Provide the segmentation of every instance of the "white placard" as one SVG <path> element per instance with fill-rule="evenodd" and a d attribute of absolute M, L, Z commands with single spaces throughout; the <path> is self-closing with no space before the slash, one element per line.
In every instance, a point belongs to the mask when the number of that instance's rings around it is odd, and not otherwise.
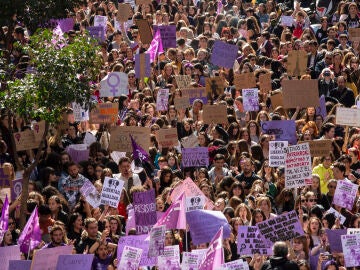
<path fill-rule="evenodd" d="M 204 209 L 205 203 L 205 197 L 203 196 L 196 196 L 192 197 L 186 197 L 185 200 L 186 212 L 194 211 L 195 210 L 200 209 L 200 210 Z"/>
<path fill-rule="evenodd" d="M 95 15 L 94 18 L 94 26 L 100 26 L 104 28 L 105 29 L 106 29 L 107 21 L 107 16 L 105 16 Z"/>
<path fill-rule="evenodd" d="M 336 125 L 342 125 L 353 126 L 357 127 L 360 126 L 360 110 L 355 108 L 349 108 L 341 107 L 337 107 L 336 112 Z"/>
<path fill-rule="evenodd" d="M 124 181 L 117 179 L 113 178 L 105 177 L 102 190 L 101 197 L 100 202 L 101 200 L 101 204 L 106 205 L 117 208 L 119 203 L 122 190 L 122 189 L 124 185 Z"/>
<path fill-rule="evenodd" d="M 258 89 L 256 88 L 250 88 L 248 89 L 242 89 L 243 105 L 245 111 L 257 111 L 259 110 L 259 106 Z"/>
<path fill-rule="evenodd" d="M 337 185 L 332 204 L 340 206 L 349 210 L 352 210 L 354 204 L 358 189 L 359 186 L 350 182 L 351 181 L 344 180 L 340 180 L 342 181 L 337 181 Z"/>
<path fill-rule="evenodd" d="M 168 109 L 168 105 L 169 89 L 159 89 L 157 93 L 156 108 L 157 111 L 167 111 Z"/>
<path fill-rule="evenodd" d="M 288 146 L 288 141 L 270 141 L 269 144 L 269 165 L 270 167 L 274 167 L 285 166 L 285 148 L 289 147 Z"/>
<path fill-rule="evenodd" d="M 129 270 L 138 269 L 140 263 L 141 257 L 143 250 L 138 248 L 127 246 L 125 246 L 123 250 L 121 258 L 118 266 L 118 270 Z"/>
<path fill-rule="evenodd" d="M 287 26 L 291 27 L 293 25 L 294 19 L 292 16 L 281 16 L 281 23 L 283 26 Z"/>
<path fill-rule="evenodd" d="M 111 72 L 102 79 L 100 83 L 100 96 L 103 97 L 114 97 L 119 96 L 123 94 L 127 95 L 128 93 L 128 76 L 126 73 L 120 72 Z"/>

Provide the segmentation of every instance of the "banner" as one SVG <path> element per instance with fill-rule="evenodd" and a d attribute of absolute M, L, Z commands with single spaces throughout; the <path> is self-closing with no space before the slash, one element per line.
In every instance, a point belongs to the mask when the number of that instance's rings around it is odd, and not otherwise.
<path fill-rule="evenodd" d="M 0 247 L 0 268 L 3 267 L 5 268 L 3 269 L 9 269 L 13 270 L 11 268 L 7 268 L 9 267 L 9 261 L 12 260 L 19 260 L 21 259 L 21 255 L 20 251 L 19 246 L 8 246 L 4 247 Z"/>
<path fill-rule="evenodd" d="M 171 48 L 175 48 L 177 47 L 176 40 L 176 25 L 153 25 L 153 30 L 155 34 L 159 29 L 161 38 L 162 46 L 165 49 Z"/>
<path fill-rule="evenodd" d="M 359 186 L 348 181 L 344 180 L 339 180 L 341 181 L 337 181 L 337 184 L 332 204 L 340 206 L 347 209 L 351 211 L 353 207 L 356 197 Z"/>
<path fill-rule="evenodd" d="M 108 205 L 112 207 L 117 208 L 120 200 L 122 189 L 124 185 L 124 181 L 117 179 L 113 178 L 105 177 L 104 181 L 101 195 L 100 200 L 101 204 L 106 205 Z"/>
<path fill-rule="evenodd" d="M 286 141 L 269 141 L 269 167 L 274 167 L 285 166 L 285 150 L 288 146 L 288 142 Z"/>
<path fill-rule="evenodd" d="M 151 189 L 144 192 L 137 192 L 133 193 L 133 202 L 135 218 L 136 228 L 136 234 L 148 234 L 153 226 L 157 221 L 156 211 L 155 194 L 155 189 Z"/>
<path fill-rule="evenodd" d="M 49 248 L 37 250 L 34 255 L 31 267 L 31 270 L 43 270 L 56 269 L 57 263 L 58 263 L 58 259 L 60 255 L 70 255 L 72 254 L 73 246 L 61 246 L 59 247 Z"/>
<path fill-rule="evenodd" d="M 330 248 L 330 250 L 332 253 L 343 252 L 341 241 L 341 235 L 346 235 L 347 233 L 347 229 L 325 229 L 329 244 Z"/>
<path fill-rule="evenodd" d="M 145 151 L 148 151 L 150 146 L 150 128 L 146 127 L 121 126 L 117 126 L 111 130 L 111 135 L 109 149 L 117 151 L 131 153 L 133 151 L 131 142 L 130 135 L 133 137 L 137 144 L 141 146 Z"/>

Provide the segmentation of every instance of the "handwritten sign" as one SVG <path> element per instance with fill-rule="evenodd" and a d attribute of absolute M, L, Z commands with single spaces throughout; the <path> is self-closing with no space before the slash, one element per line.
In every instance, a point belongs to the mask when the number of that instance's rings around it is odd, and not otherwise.
<path fill-rule="evenodd" d="M 89 120 L 89 111 L 84 109 L 81 105 L 75 102 L 73 102 L 72 105 L 73 113 L 74 117 L 74 121 L 78 122 L 85 121 Z"/>
<path fill-rule="evenodd" d="M 137 234 L 148 234 L 153 226 L 157 221 L 156 211 L 155 194 L 155 189 L 153 189 L 143 192 L 135 192 L 133 195 L 134 214 L 135 216 L 136 230 Z"/>
<path fill-rule="evenodd" d="M 307 141 L 305 142 L 309 143 L 311 156 L 314 157 L 318 157 L 327 156 L 330 154 L 328 153 L 332 151 L 332 140 L 328 139 L 323 139 L 319 140 Z M 304 143 L 304 141 L 300 142 L 298 143 Z"/>
<path fill-rule="evenodd" d="M 191 82 L 192 80 L 190 75 L 175 75 L 176 85 L 177 83 L 178 88 L 182 89 L 183 88 L 191 87 Z"/>
<path fill-rule="evenodd" d="M 291 16 L 281 16 L 281 25 L 286 26 L 292 27 L 290 26 L 292 26 L 294 22 L 294 18 Z"/>
<path fill-rule="evenodd" d="M 38 148 L 39 144 L 40 143 L 36 141 L 34 133 L 32 130 L 26 130 L 22 132 L 18 132 L 13 134 L 15 142 L 16 150 L 17 151 L 21 151 L 34 149 Z"/>
<path fill-rule="evenodd" d="M 83 185 L 80 189 L 80 193 L 84 196 L 86 200 L 91 206 L 95 208 L 99 207 L 100 203 L 100 199 L 101 195 L 96 189 L 92 183 L 87 179 L 86 179 Z"/>
<path fill-rule="evenodd" d="M 101 195 L 100 200 L 102 205 L 108 205 L 112 207 L 117 208 L 119 203 L 122 190 L 124 183 L 125 182 L 118 179 L 107 177 L 105 177 L 104 181 Z"/>
<path fill-rule="evenodd" d="M 141 79 L 145 77 L 150 77 L 151 75 L 151 71 L 150 54 L 144 53 L 140 53 L 142 54 L 136 54 L 135 57 L 135 74 L 136 78 Z"/>
<path fill-rule="evenodd" d="M 57 265 L 58 259 L 60 255 L 68 255 L 72 254 L 73 246 L 62 246 L 58 247 L 45 249 L 43 249 L 36 251 L 32 262 L 31 269 L 32 270 L 55 270 Z"/>
<path fill-rule="evenodd" d="M 156 110 L 159 111 L 167 111 L 168 107 L 168 101 L 169 93 L 169 89 L 159 89 L 157 93 L 156 106 Z"/>
<path fill-rule="evenodd" d="M 260 92 L 263 93 L 270 93 L 272 90 L 271 75 L 270 73 L 266 73 L 264 74 L 260 74 L 259 77 L 259 84 Z"/>
<path fill-rule="evenodd" d="M 274 109 L 278 107 L 279 106 L 283 106 L 283 94 L 280 92 L 276 93 L 275 94 L 270 96 L 271 103 L 271 107 Z"/>
<path fill-rule="evenodd" d="M 45 121 L 42 121 L 34 123 L 32 128 L 34 133 L 35 138 L 35 142 L 39 142 L 38 143 L 41 141 L 45 131 Z"/>
<path fill-rule="evenodd" d="M 218 40 L 217 39 L 214 43 L 211 56 L 211 63 L 218 66 L 228 68 L 232 68 L 237 57 L 238 51 L 238 46 L 236 45 L 229 44 L 225 42 Z"/>
<path fill-rule="evenodd" d="M 184 97 L 188 97 L 189 99 L 189 103 L 192 104 L 193 104 L 194 100 L 197 99 L 201 99 L 205 105 L 207 103 L 207 99 L 206 88 L 204 87 L 195 87 L 193 88 L 185 88 L 181 89 L 183 98 Z"/>
<path fill-rule="evenodd" d="M 213 77 L 209 78 L 206 78 L 205 82 L 206 84 L 207 99 L 214 99 L 215 97 L 220 95 L 224 93 L 224 82 L 222 78 L 220 77 Z"/>
<path fill-rule="evenodd" d="M 108 103 L 99 103 L 95 105 L 97 106 L 90 111 L 89 119 L 90 123 L 95 124 L 99 124 L 114 123 L 117 121 L 118 115 L 118 104 L 116 103 L 110 103 L 106 102 Z"/>
<path fill-rule="evenodd" d="M 240 74 L 235 74 L 234 77 L 234 84 L 237 90 L 238 89 L 251 88 L 256 87 L 256 79 L 253 73 L 244 73 Z"/>
<path fill-rule="evenodd" d="M 288 188 L 303 187 L 301 186 L 309 185 L 313 182 L 311 177 L 312 173 L 312 165 L 311 161 L 310 148 L 308 143 L 304 143 L 299 145 L 289 146 L 286 148 L 285 163 L 285 187 Z"/>
<path fill-rule="evenodd" d="M 315 107 L 319 106 L 318 85 L 318 80 L 282 80 L 283 104 L 284 108 L 295 108 L 299 106 L 303 108 L 310 107 Z"/>
<path fill-rule="evenodd" d="M 93 254 L 73 254 L 71 255 L 60 255 L 58 259 L 58 264 L 57 262 L 56 270 L 70 270 L 68 269 L 75 270 L 90 270 L 93 262 L 94 256 Z"/>
<path fill-rule="evenodd" d="M 100 42 L 104 42 L 106 40 L 105 33 L 105 29 L 101 26 L 89 26 L 88 25 L 87 30 L 92 38 L 96 39 Z"/>
<path fill-rule="evenodd" d="M 102 29 L 106 29 L 107 21 L 107 16 L 95 15 L 94 18 L 94 26 L 98 26 L 104 28 Z"/>
<path fill-rule="evenodd" d="M 272 246 L 270 241 L 270 243 L 266 242 L 261 238 L 260 233 L 257 227 L 255 226 L 239 226 L 238 228 L 237 243 L 237 251 L 239 255 L 252 255 L 258 253 L 258 254 L 267 255 L 272 255 Z"/>
<path fill-rule="evenodd" d="M 111 135 L 109 149 L 117 151 L 131 153 L 133 151 L 131 142 L 130 135 L 133 137 L 137 144 L 141 146 L 145 151 L 148 151 L 150 144 L 150 128 L 144 127 L 119 126 L 111 130 Z"/>
<path fill-rule="evenodd" d="M 288 142 L 286 141 L 270 141 L 269 144 L 269 165 L 270 167 L 274 167 L 285 166 L 285 150 L 288 146 Z"/>
<path fill-rule="evenodd" d="M 296 127 L 295 121 L 291 120 L 277 120 L 273 121 L 269 121 L 261 122 L 261 128 L 264 133 L 270 135 L 274 141 L 288 141 L 290 145 L 291 144 L 296 144 L 297 142 Z"/>
<path fill-rule="evenodd" d="M 355 126 L 357 127 L 360 126 L 360 110 L 356 108 L 351 108 L 337 107 L 336 110 L 336 125 L 340 125 Z"/>
<path fill-rule="evenodd" d="M 259 109 L 259 104 L 258 89 L 256 88 L 252 88 L 248 89 L 242 89 L 242 93 L 244 110 L 247 111 L 258 111 Z"/>
<path fill-rule="evenodd" d="M 160 32 L 161 38 L 163 48 L 166 49 L 171 48 L 175 48 L 177 47 L 176 40 L 176 25 L 154 25 L 153 28 L 155 34 L 159 28 Z"/>
<path fill-rule="evenodd" d="M 333 200 L 333 204 L 340 206 L 349 210 L 352 210 L 356 197 L 359 186 L 348 181 L 342 180 L 338 181 L 337 180 L 337 184 Z"/>
<path fill-rule="evenodd" d="M 160 144 L 164 147 L 170 147 L 178 145 L 178 138 L 177 129 L 175 128 L 169 128 L 167 129 L 163 128 L 159 130 L 158 129 L 157 136 L 159 145 Z"/>
<path fill-rule="evenodd" d="M 221 124 L 225 122 L 227 122 L 227 113 L 226 106 L 224 105 L 204 105 L 203 108 L 203 120 L 204 124 Z"/>
<path fill-rule="evenodd" d="M 209 157 L 208 148 L 206 147 L 197 147 L 193 148 L 184 148 L 182 151 L 182 166 L 185 167 L 207 167 L 209 164 Z"/>
<path fill-rule="evenodd" d="M 198 138 L 194 133 L 189 136 L 185 137 L 181 139 L 181 145 L 185 148 L 193 148 L 199 145 Z"/>
<path fill-rule="evenodd" d="M 189 98 L 187 97 L 178 97 L 174 99 L 174 105 L 177 110 L 181 110 L 182 109 L 184 110 L 188 108 L 190 104 L 189 103 Z"/>
<path fill-rule="evenodd" d="M 127 95 L 129 90 L 128 89 L 128 76 L 126 73 L 122 72 L 112 72 L 108 74 L 101 80 L 100 85 L 100 96 L 103 97 L 112 97 L 119 96 L 123 94 Z"/>

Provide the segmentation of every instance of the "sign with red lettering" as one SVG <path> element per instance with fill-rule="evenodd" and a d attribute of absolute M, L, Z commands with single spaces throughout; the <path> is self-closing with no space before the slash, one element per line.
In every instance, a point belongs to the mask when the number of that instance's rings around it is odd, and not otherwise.
<path fill-rule="evenodd" d="M 168 129 L 160 129 L 157 133 L 157 135 L 158 143 L 162 145 L 162 147 L 169 147 L 176 146 L 178 143 L 178 138 L 177 129 L 175 128 L 170 128 Z"/>

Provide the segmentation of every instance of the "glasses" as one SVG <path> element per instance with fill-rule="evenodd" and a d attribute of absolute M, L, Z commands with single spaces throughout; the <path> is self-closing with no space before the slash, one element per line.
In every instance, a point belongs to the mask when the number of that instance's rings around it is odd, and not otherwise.
<path fill-rule="evenodd" d="M 134 75 L 130 75 L 130 76 L 127 77 L 129 78 L 135 78 L 135 76 Z"/>
<path fill-rule="evenodd" d="M 327 187 L 330 189 L 335 189 L 336 187 L 337 186 L 333 186 L 331 185 Z"/>
<path fill-rule="evenodd" d="M 301 203 L 305 203 L 306 201 L 307 200 L 303 199 L 302 198 Z"/>
<path fill-rule="evenodd" d="M 308 199 L 305 201 L 310 202 L 315 202 L 315 199 Z"/>

